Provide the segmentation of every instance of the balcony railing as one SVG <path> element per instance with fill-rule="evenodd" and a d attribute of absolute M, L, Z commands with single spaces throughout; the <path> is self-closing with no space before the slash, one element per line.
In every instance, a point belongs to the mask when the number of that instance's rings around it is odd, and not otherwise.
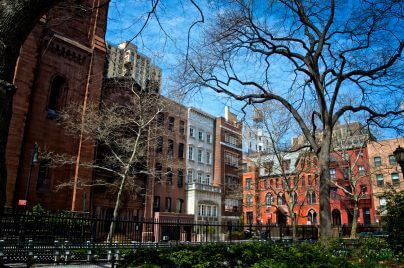
<path fill-rule="evenodd" d="M 210 192 L 221 193 L 221 188 L 217 186 L 208 185 L 206 184 L 197 183 L 193 183 L 191 184 L 187 184 L 186 190 L 194 190 L 205 191 Z"/>

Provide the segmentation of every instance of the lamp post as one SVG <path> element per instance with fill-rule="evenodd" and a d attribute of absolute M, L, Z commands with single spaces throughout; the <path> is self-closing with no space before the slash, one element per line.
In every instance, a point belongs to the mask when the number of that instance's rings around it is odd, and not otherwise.
<path fill-rule="evenodd" d="M 393 153 L 397 163 L 400 165 L 403 175 L 404 177 L 404 148 L 403 148 L 399 146 L 398 146 L 394 152 Z"/>
<path fill-rule="evenodd" d="M 34 146 L 31 159 L 29 173 L 26 187 L 25 196 L 25 202 L 27 202 L 28 195 L 30 186 L 30 182 L 32 173 L 32 169 L 33 165 L 39 163 L 38 156 L 39 147 L 37 143 L 35 143 Z"/>

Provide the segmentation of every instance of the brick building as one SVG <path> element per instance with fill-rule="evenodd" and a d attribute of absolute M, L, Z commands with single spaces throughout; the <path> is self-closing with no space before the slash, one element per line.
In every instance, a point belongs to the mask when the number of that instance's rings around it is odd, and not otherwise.
<path fill-rule="evenodd" d="M 386 205 L 386 200 L 383 196 L 383 192 L 385 191 L 387 183 L 391 184 L 395 189 L 400 190 L 404 189 L 403 175 L 400 167 L 397 163 L 393 154 L 394 150 L 399 146 L 404 148 L 404 138 L 402 138 L 384 140 L 371 142 L 368 145 L 368 151 L 370 171 L 373 193 L 373 205 L 376 211 L 376 222 L 380 221 L 383 215 L 384 214 L 380 211 L 380 207 Z"/>
<path fill-rule="evenodd" d="M 295 213 L 298 224 L 319 224 L 319 171 L 318 160 L 314 154 L 304 151 L 296 153 L 285 153 L 271 154 L 259 152 L 254 154 L 250 154 L 245 163 L 247 168 L 243 175 L 243 180 L 245 223 L 273 223 L 280 224 L 291 223 L 291 212 Z M 357 123 L 346 125 L 345 130 L 342 125 L 337 128 L 335 135 L 340 137 L 334 139 L 330 168 L 330 175 L 333 182 L 331 187 L 330 200 L 333 225 L 349 224 L 352 222 L 354 205 L 353 196 L 347 193 L 344 189 L 359 197 L 359 224 L 371 224 L 375 223 L 374 212 L 374 207 L 371 201 L 372 195 L 372 188 L 366 143 L 370 136 L 362 131 Z M 298 145 L 297 140 L 293 139 L 294 146 Z"/>
<path fill-rule="evenodd" d="M 242 213 L 242 203 L 241 174 L 242 146 L 242 124 L 238 122 L 236 116 L 229 112 L 228 107 L 225 108 L 225 117 L 217 117 L 215 125 L 215 135 L 214 172 L 213 184 L 221 186 L 222 198 L 222 208 L 221 206 L 222 223 L 231 222 L 235 223 L 238 222 Z"/>
<path fill-rule="evenodd" d="M 58 111 L 70 103 L 83 103 L 84 98 L 98 100 L 100 96 L 105 54 L 105 46 L 104 39 L 106 27 L 107 5 L 96 9 L 91 8 L 99 2 L 91 0 L 81 1 L 82 8 L 78 8 L 74 6 L 55 7 L 37 24 L 22 47 L 15 73 L 14 83 L 18 89 L 14 99 L 13 112 L 10 128 L 6 156 L 6 161 L 8 173 L 7 184 L 7 195 L 6 206 L 16 205 L 18 201 L 26 199 L 25 192 L 27 192 L 28 207 L 40 203 L 46 208 L 59 209 L 70 209 L 72 205 L 72 190 L 66 190 L 55 192 L 55 186 L 75 176 L 87 180 L 91 179 L 91 171 L 82 170 L 73 165 L 61 168 L 49 168 L 44 160 L 31 165 L 32 153 L 35 142 L 39 145 L 40 152 L 46 150 L 78 156 L 79 148 L 78 140 L 65 135 L 62 127 L 57 124 Z M 77 190 L 74 210 L 82 210 L 84 206 L 88 208 L 90 190 L 86 187 Z M 92 142 L 81 143 L 80 156 L 84 161 L 93 159 L 94 150 Z"/>

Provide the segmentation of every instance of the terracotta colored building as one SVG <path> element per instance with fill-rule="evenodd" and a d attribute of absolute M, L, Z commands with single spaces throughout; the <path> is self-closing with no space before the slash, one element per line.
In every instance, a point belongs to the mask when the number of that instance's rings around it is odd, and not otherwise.
<path fill-rule="evenodd" d="M 58 112 L 67 105 L 76 102 L 81 104 L 86 97 L 96 101 L 100 98 L 105 52 L 105 46 L 104 39 L 106 28 L 107 5 L 96 9 L 91 8 L 99 2 L 91 0 L 80 1 L 82 8 L 78 9 L 74 7 L 56 7 L 40 20 L 28 37 L 22 48 L 15 72 L 14 83 L 18 89 L 14 99 L 13 113 L 10 128 L 6 156 L 6 160 L 8 172 L 7 185 L 7 206 L 17 205 L 18 201 L 27 199 L 27 205 L 31 206 L 40 203 L 46 208 L 59 209 L 67 209 L 82 210 L 89 207 L 89 201 L 90 189 L 86 188 L 78 189 L 75 195 L 76 203 L 72 203 L 73 195 L 72 190 L 55 191 L 57 185 L 75 176 L 85 180 L 90 180 L 92 175 L 91 171 L 78 169 L 73 165 L 61 168 L 49 168 L 44 161 L 39 158 L 39 162 L 32 163 L 32 155 L 35 142 L 39 147 L 39 154 L 46 150 L 78 156 L 79 141 L 64 134 L 62 127 L 57 124 Z M 81 145 L 80 158 L 85 161 L 93 159 L 94 149 L 92 142 L 86 142 Z"/>
<path fill-rule="evenodd" d="M 387 184 L 391 184 L 396 190 L 404 190 L 404 185 L 402 171 L 395 159 L 393 153 L 398 146 L 404 147 L 404 138 L 402 138 L 390 139 L 372 142 L 368 144 L 368 149 L 370 172 L 373 190 L 373 205 L 376 211 L 376 222 L 379 222 L 382 218 L 383 214 L 380 210 L 380 207 L 386 205 L 386 200 L 383 196 L 383 193 Z"/>
<path fill-rule="evenodd" d="M 245 168 L 243 175 L 244 207 L 244 220 L 246 224 L 266 223 L 277 224 L 291 224 L 291 213 L 294 213 L 298 224 L 319 224 L 319 171 L 318 160 L 313 153 L 302 152 L 296 153 L 282 154 L 276 158 L 274 155 L 257 153 L 251 159 L 246 158 Z M 359 211 L 358 224 L 375 224 L 375 214 L 372 202 L 372 188 L 368 158 L 367 148 L 352 146 L 348 147 L 336 147 L 331 157 L 330 171 L 331 179 L 336 183 L 331 185 L 330 200 L 333 226 L 352 223 L 354 203 L 353 195 L 357 195 L 359 199 Z M 343 188 L 349 191 L 352 195 L 346 193 Z"/>

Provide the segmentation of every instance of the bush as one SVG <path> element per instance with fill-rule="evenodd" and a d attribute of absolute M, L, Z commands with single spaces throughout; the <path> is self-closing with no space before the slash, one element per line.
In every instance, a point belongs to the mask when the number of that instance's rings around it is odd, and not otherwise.
<path fill-rule="evenodd" d="M 319 242 L 313 244 L 307 243 L 299 244 L 288 246 L 286 245 L 255 241 L 237 244 L 228 245 L 224 244 L 211 244 L 196 246 L 181 246 L 173 248 L 149 249 L 139 249 L 136 253 L 127 257 L 123 266 L 141 267 L 197 267 L 201 268 L 208 267 L 252 267 L 256 268 L 267 267 L 378 267 L 389 267 L 402 262 L 402 254 L 397 255 L 388 246 L 385 240 L 377 239 L 364 239 L 359 241 L 357 245 L 351 249 L 345 248 L 342 240 L 331 240 Z"/>

